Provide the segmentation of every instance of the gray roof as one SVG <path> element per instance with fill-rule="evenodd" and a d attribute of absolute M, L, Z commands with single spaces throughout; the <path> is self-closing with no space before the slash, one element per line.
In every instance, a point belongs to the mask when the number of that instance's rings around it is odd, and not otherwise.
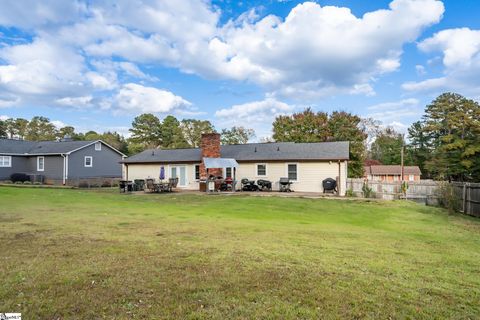
<path fill-rule="evenodd" d="M 226 158 L 232 158 L 238 161 L 284 161 L 303 160 L 307 161 L 312 160 L 349 160 L 349 142 L 332 142 L 310 143 L 279 142 L 277 143 L 259 143 L 232 145 L 225 145 L 221 146 L 221 157 Z M 190 162 L 201 162 L 201 150 L 197 148 L 189 149 L 150 149 L 125 159 L 124 163 L 153 163 Z"/>
<path fill-rule="evenodd" d="M 96 141 L 40 141 L 38 142 L 8 139 L 0 139 L 0 154 L 22 154 L 26 155 L 33 154 L 56 154 L 67 153 L 72 151 L 86 146 Z"/>

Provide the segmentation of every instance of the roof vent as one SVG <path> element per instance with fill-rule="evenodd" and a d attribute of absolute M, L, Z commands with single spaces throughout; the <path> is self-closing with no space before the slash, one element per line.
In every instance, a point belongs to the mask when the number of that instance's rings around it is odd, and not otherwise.
<path fill-rule="evenodd" d="M 277 151 L 280 151 L 280 149 L 281 148 L 277 147 Z"/>
<path fill-rule="evenodd" d="M 255 146 L 254 152 L 257 152 L 257 148 Z"/>
<path fill-rule="evenodd" d="M 150 155 L 154 156 L 155 154 L 153 150 L 152 149 L 152 154 Z"/>

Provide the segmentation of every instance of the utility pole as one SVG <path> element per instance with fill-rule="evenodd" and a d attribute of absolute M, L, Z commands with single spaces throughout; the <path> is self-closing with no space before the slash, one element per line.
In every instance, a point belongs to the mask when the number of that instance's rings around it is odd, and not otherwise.
<path fill-rule="evenodd" d="M 404 134 L 402 134 L 402 138 L 401 153 L 401 187 L 404 198 L 406 199 L 406 191 L 404 179 Z"/>
<path fill-rule="evenodd" d="M 402 138 L 401 155 L 401 181 L 403 184 L 404 180 L 404 137 L 402 134 Z"/>

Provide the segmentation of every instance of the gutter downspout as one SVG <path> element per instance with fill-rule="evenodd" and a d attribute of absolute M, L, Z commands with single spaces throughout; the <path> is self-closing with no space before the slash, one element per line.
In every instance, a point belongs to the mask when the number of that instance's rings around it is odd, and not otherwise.
<path fill-rule="evenodd" d="M 63 158 L 63 185 L 67 184 L 66 183 L 66 159 L 64 154 L 61 154 L 61 155 Z"/>
<path fill-rule="evenodd" d="M 340 195 L 342 194 L 342 190 L 340 189 L 343 189 L 342 186 L 343 181 L 341 177 L 341 162 L 339 159 L 338 164 L 338 186 L 337 191 L 338 195 Z"/>
<path fill-rule="evenodd" d="M 65 180 L 68 181 L 69 168 L 68 163 L 69 158 L 69 154 L 66 154 L 66 159 L 65 157 L 66 162 L 65 171 Z"/>

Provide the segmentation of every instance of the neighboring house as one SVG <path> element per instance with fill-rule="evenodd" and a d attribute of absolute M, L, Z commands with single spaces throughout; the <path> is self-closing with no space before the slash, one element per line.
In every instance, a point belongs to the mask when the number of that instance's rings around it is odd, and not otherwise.
<path fill-rule="evenodd" d="M 9 180 L 12 173 L 22 173 L 43 176 L 46 183 L 51 184 L 60 184 L 77 185 L 81 180 L 104 179 L 113 179 L 122 177 L 122 167 L 121 160 L 126 156 L 103 141 L 73 141 L 66 139 L 59 141 L 43 141 L 37 142 L 20 140 L 4 139 L 0 139 L 0 180 Z"/>
<path fill-rule="evenodd" d="M 365 178 L 369 180 L 376 181 L 383 181 L 390 182 L 401 181 L 402 169 L 401 165 L 372 165 L 364 167 L 365 174 Z M 419 181 L 421 174 L 420 168 L 417 166 L 404 166 L 404 181 Z"/>
<path fill-rule="evenodd" d="M 203 162 L 203 158 L 226 158 L 235 159 L 239 165 L 238 169 L 224 168 L 219 173 L 225 177 L 235 177 L 238 182 L 243 178 L 254 180 L 264 179 L 272 181 L 274 190 L 279 190 L 279 178 L 288 176 L 293 182 L 292 189 L 296 191 L 313 192 L 323 192 L 322 181 L 327 178 L 337 179 L 339 183 L 339 193 L 344 196 L 346 189 L 347 165 L 349 158 L 349 142 L 301 143 L 258 143 L 234 145 L 220 145 L 220 134 L 204 134 L 202 138 L 201 147 L 188 149 L 151 149 L 125 159 L 123 162 L 125 166 L 126 180 L 153 178 L 159 179 L 160 167 L 164 167 L 167 179 L 171 177 L 179 177 L 179 188 L 196 190 L 200 188 L 199 182 L 208 178 Z"/>

